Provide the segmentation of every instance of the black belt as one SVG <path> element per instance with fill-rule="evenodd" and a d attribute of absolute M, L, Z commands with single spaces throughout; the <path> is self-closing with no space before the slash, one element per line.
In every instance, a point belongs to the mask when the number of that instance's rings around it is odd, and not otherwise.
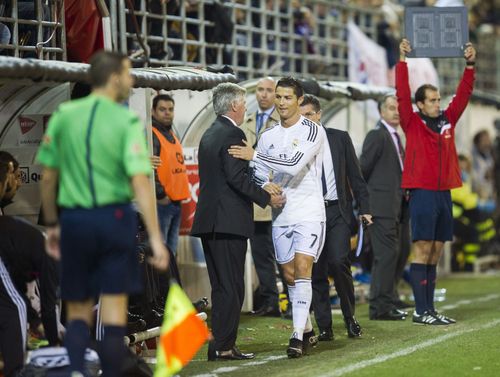
<path fill-rule="evenodd" d="M 325 207 L 329 207 L 335 205 L 339 204 L 338 203 L 338 200 L 324 200 L 324 203 Z"/>

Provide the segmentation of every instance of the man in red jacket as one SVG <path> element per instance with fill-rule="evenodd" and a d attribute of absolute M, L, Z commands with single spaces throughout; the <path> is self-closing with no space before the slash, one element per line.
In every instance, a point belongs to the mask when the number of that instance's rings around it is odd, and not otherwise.
<path fill-rule="evenodd" d="M 402 188 L 410 190 L 410 210 L 412 237 L 415 248 L 415 257 L 410 267 L 410 276 L 416 307 L 412 321 L 419 324 L 444 325 L 455 323 L 455 320 L 438 313 L 433 305 L 436 280 L 436 266 L 442 253 L 444 242 L 452 240 L 452 206 L 450 190 L 461 186 L 461 181 L 454 138 L 456 125 L 467 105 L 473 89 L 476 52 L 472 44 L 467 43 L 464 52 L 466 67 L 453 99 L 443 112 L 440 108 L 440 94 L 437 88 L 429 84 L 422 85 L 415 93 L 415 102 L 419 112 L 413 112 L 408 77 L 408 70 L 405 59 L 411 48 L 409 41 L 404 38 L 400 44 L 400 61 L 396 67 L 396 87 L 402 128 L 405 133 L 407 141 L 402 181 Z"/>

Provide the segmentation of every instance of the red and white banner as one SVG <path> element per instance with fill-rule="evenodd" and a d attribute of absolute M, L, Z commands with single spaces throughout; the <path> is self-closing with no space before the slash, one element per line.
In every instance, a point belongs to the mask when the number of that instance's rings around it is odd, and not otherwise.
<path fill-rule="evenodd" d="M 192 197 L 182 202 L 181 216 L 180 235 L 189 235 L 192 227 L 196 206 L 198 200 L 199 188 L 198 156 L 198 148 L 184 148 L 184 161 L 186 166 L 189 184 L 189 187 Z"/>
<path fill-rule="evenodd" d="M 431 84 L 439 88 L 439 81 L 437 72 L 432 62 L 429 58 L 408 58 L 406 60 L 408 68 L 409 79 L 410 89 L 413 94 L 421 85 L 427 84 Z"/>
<path fill-rule="evenodd" d="M 388 67 L 386 53 L 385 49 L 366 36 L 357 25 L 350 21 L 348 24 L 348 60 L 349 66 L 348 71 L 349 81 L 365 84 L 379 86 L 388 86 L 388 81 L 387 77 Z"/>

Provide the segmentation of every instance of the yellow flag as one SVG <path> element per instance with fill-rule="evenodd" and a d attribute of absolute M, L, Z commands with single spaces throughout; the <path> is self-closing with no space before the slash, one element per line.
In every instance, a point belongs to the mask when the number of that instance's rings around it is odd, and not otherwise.
<path fill-rule="evenodd" d="M 196 311 L 188 297 L 177 283 L 172 282 L 170 286 L 166 302 L 163 324 L 162 323 L 160 338 L 157 350 L 157 363 L 153 377 L 167 377 L 173 375 L 182 369 L 192 358 L 209 337 L 209 331 L 204 321 L 198 317 Z"/>

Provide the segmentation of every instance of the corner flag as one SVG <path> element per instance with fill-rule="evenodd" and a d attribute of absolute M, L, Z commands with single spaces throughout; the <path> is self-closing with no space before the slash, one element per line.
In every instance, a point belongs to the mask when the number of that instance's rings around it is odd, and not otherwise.
<path fill-rule="evenodd" d="M 199 318 L 196 311 L 188 297 L 177 283 L 173 282 L 170 286 L 166 302 L 163 323 L 161 329 L 159 342 L 157 350 L 157 363 L 153 377 L 165 377 L 172 376 L 184 367 L 192 358 L 209 337 L 209 331 L 204 321 Z"/>

